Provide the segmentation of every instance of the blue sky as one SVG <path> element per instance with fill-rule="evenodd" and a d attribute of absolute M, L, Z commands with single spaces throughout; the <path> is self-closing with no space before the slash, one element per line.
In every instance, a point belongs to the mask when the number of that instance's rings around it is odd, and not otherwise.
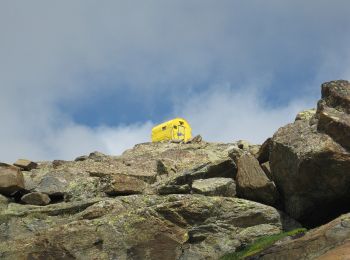
<path fill-rule="evenodd" d="M 148 1 L 94 1 L 84 0 L 52 2 L 34 0 L 30 1 L 1 1 L 0 6 L 0 113 L 2 122 L 0 130 L 0 161 L 11 161 L 21 157 L 37 160 L 56 159 L 72 159 L 76 156 L 97 150 L 111 154 L 118 154 L 137 143 L 149 141 L 151 126 L 176 116 L 183 116 L 189 120 L 195 134 L 202 134 L 206 140 L 228 142 L 244 139 L 259 143 L 271 135 L 281 126 L 292 121 L 298 111 L 315 106 L 320 96 L 320 84 L 325 81 L 350 78 L 350 2 L 346 0 L 279 1 L 275 0 L 234 1 L 230 0 L 214 1 L 205 0 L 177 1 L 152 0 Z"/>

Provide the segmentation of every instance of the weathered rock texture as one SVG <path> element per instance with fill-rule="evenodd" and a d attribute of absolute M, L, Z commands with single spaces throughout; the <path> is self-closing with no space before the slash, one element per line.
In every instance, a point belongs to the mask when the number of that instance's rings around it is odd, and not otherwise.
<path fill-rule="evenodd" d="M 334 81 L 322 85 L 322 98 L 319 102 L 317 112 L 315 116 L 304 120 L 300 120 L 279 129 L 272 138 L 272 147 L 270 157 L 270 163 L 273 179 L 283 197 L 286 212 L 293 217 L 310 226 L 314 226 L 328 221 L 342 213 L 350 211 L 350 206 L 348 202 L 350 198 L 350 165 L 348 120 L 350 109 L 350 84 L 346 81 Z"/>
<path fill-rule="evenodd" d="M 325 225 L 310 231 L 303 237 L 293 240 L 288 240 L 280 243 L 270 248 L 255 256 L 253 259 L 286 259 L 284 260 L 305 259 L 342 260 L 349 259 L 350 247 L 350 214 L 347 214 L 340 217 Z"/>
<path fill-rule="evenodd" d="M 10 204 L 7 210 L 0 212 L 2 232 L 0 234 L 0 259 L 154 259 L 217 259 L 222 255 L 252 241 L 262 235 L 275 234 L 283 230 L 285 225 L 297 225 L 272 207 L 236 198 L 211 197 L 200 195 L 170 195 L 166 196 L 148 195 L 131 195 L 133 196 L 87 200 L 80 202 L 61 203 L 40 207 L 26 205 Z"/>
<path fill-rule="evenodd" d="M 0 197 L 0 259 L 216 259 L 228 252 L 234 251 L 261 236 L 273 234 L 298 226 L 296 222 L 272 207 L 235 197 L 235 181 L 237 177 L 237 165 L 228 152 L 237 149 L 235 159 L 259 147 L 248 144 L 239 148 L 237 143 L 233 144 L 210 143 L 199 141 L 186 144 L 182 143 L 148 143 L 137 145 L 120 156 L 110 156 L 95 152 L 72 161 L 56 160 L 52 162 L 40 162 L 36 169 L 24 172 L 23 192 L 15 197 Z M 11 174 L 21 174 L 18 169 L 11 165 Z M 269 185 L 270 181 L 264 176 L 264 185 Z M 248 160 L 242 167 L 250 169 Z M 261 167 L 253 156 L 255 166 Z M 22 199 L 21 205 L 17 199 L 20 194 Z M 271 194 L 263 193 L 267 198 Z M 259 173 L 264 174 L 261 168 Z"/>

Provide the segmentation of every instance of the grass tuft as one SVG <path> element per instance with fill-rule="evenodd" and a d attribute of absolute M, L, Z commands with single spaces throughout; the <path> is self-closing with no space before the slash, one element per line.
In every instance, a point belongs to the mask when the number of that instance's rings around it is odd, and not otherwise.
<path fill-rule="evenodd" d="M 258 253 L 274 244 L 277 241 L 289 236 L 296 236 L 303 235 L 307 230 L 304 228 L 298 228 L 300 229 L 295 229 L 291 231 L 281 233 L 273 235 L 260 237 L 251 244 L 239 251 L 232 253 L 227 254 L 221 257 L 220 260 L 241 260 Z"/>

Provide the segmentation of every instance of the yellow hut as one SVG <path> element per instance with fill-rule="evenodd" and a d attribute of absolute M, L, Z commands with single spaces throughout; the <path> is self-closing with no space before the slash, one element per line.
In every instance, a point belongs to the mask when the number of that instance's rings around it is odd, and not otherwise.
<path fill-rule="evenodd" d="M 169 121 L 163 123 L 156 126 L 152 129 L 152 142 L 157 142 L 167 140 L 175 140 L 188 141 L 191 137 L 191 128 L 189 124 L 185 119 L 181 118 L 176 118 Z"/>

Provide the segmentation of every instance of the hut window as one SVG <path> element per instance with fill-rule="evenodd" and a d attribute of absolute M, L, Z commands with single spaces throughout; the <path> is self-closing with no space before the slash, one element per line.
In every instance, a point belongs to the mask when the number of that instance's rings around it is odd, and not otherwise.
<path fill-rule="evenodd" d="M 162 131 L 165 131 L 166 130 L 166 126 L 164 126 L 163 128 L 162 126 Z"/>
<path fill-rule="evenodd" d="M 177 129 L 177 126 L 174 126 L 174 129 Z"/>
<path fill-rule="evenodd" d="M 185 123 L 183 121 L 179 121 L 180 125 L 183 125 Z"/>

